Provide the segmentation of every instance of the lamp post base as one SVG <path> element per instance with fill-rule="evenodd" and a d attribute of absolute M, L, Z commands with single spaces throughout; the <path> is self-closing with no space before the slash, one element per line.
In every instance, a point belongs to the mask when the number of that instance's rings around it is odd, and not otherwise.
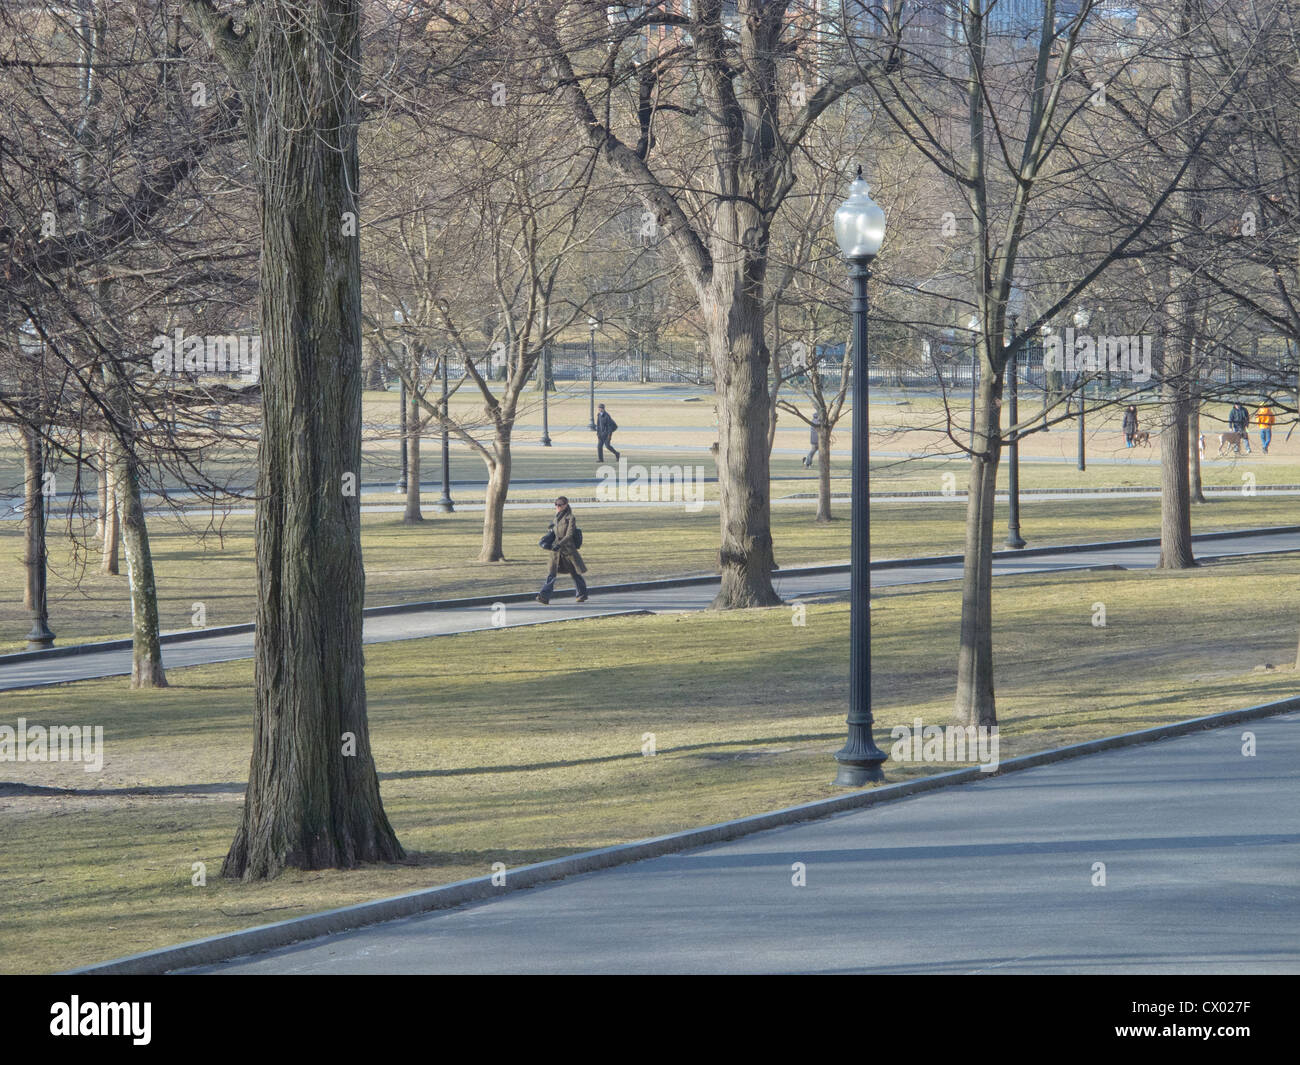
<path fill-rule="evenodd" d="M 853 723 L 849 725 L 848 739 L 844 747 L 835 753 L 835 758 L 839 765 L 837 776 L 834 782 L 835 786 L 856 787 L 869 783 L 884 781 L 883 764 L 889 756 L 876 746 L 872 738 L 869 725 Z"/>
<path fill-rule="evenodd" d="M 541 446 L 548 447 L 552 447 L 552 442 L 549 436 L 543 436 L 540 442 Z"/>
<path fill-rule="evenodd" d="M 1010 549 L 1022 549 L 1026 547 L 1027 543 L 1020 535 L 1017 530 L 1008 534 L 1005 546 Z"/>
<path fill-rule="evenodd" d="M 880 764 L 874 764 L 858 765 L 841 763 L 836 777 L 833 784 L 840 787 L 858 787 L 871 783 L 884 782 L 885 778 Z"/>
<path fill-rule="evenodd" d="M 435 503 L 435 508 L 436 512 L 445 513 L 454 513 L 454 502 L 449 498 L 444 496 Z"/>
<path fill-rule="evenodd" d="M 51 649 L 55 641 L 55 636 L 43 619 L 38 618 L 33 621 L 32 630 L 26 635 L 27 645 L 26 650 L 31 651 Z"/>

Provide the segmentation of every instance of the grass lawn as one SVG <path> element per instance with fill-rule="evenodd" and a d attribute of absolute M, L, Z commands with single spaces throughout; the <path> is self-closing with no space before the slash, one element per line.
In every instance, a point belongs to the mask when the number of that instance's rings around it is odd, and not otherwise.
<path fill-rule="evenodd" d="M 473 561 L 481 545 L 482 513 L 463 511 L 407 526 L 397 514 L 363 513 L 367 605 L 535 590 L 545 575 L 545 558 L 535 545 L 548 520 L 545 512 L 506 511 L 505 563 L 485 564 Z M 151 542 L 156 571 L 161 625 L 164 632 L 190 628 L 196 603 L 203 603 L 207 626 L 250 622 L 255 612 L 255 573 L 251 517 L 233 516 L 201 542 L 176 519 L 158 516 L 151 520 Z M 575 505 L 585 536 L 583 552 L 596 587 L 624 580 L 716 572 L 718 517 L 716 507 L 690 514 L 681 508 L 625 508 Z M 50 624 L 62 644 L 129 635 L 130 610 L 123 559 L 121 577 L 100 576 L 97 556 L 76 555 L 66 537 L 51 541 Z M 1159 535 L 1158 499 L 1122 499 L 1079 501 L 1026 500 L 1022 506 L 1022 535 L 1036 545 Z M 872 552 L 875 559 L 960 552 L 964 541 L 965 503 L 957 500 L 879 504 L 872 509 Z M 778 562 L 783 566 L 848 560 L 848 504 L 839 502 L 832 510 L 842 519 L 822 527 L 812 523 L 813 503 L 773 506 L 773 530 Z M 22 606 L 22 531 L 16 523 L 0 523 L 0 653 L 23 650 L 30 621 Z M 1300 522 L 1300 501 L 1295 497 L 1235 496 L 1195 508 L 1194 527 L 1197 532 Z M 1005 506 L 1000 506 L 998 522 L 1005 527 Z"/>
<path fill-rule="evenodd" d="M 251 744 L 251 662 L 171 670 L 169 689 L 132 694 L 118 678 L 4 696 L 4 722 L 104 725 L 107 754 L 103 771 L 92 776 L 75 764 L 5 763 L 0 806 L 5 842 L 0 863 L 0 971 L 44 972 L 490 872 L 493 861 L 513 866 L 834 795 L 832 752 L 844 742 L 848 605 L 831 600 L 812 603 L 800 628 L 788 609 L 584 621 L 374 646 L 366 649 L 370 721 L 387 811 L 410 856 L 405 864 L 285 875 L 271 884 L 224 883 L 217 874 L 238 818 Z M 1299 553 L 1218 563 L 1187 571 L 1070 573 L 1000 579 L 994 591 L 1002 757 L 1294 695 Z M 950 720 L 959 588 L 949 582 L 878 590 L 873 603 L 873 684 L 878 742 L 889 751 L 889 728 L 916 718 L 940 725 Z M 889 764 L 890 781 L 950 767 Z M 207 886 L 191 886 L 192 862 L 206 862 Z M 1107 627 L 1090 624 L 1098 601 L 1106 605 Z M 644 733 L 654 733 L 657 754 L 642 756 Z M 22 785 L 68 789 L 41 795 Z"/>
<path fill-rule="evenodd" d="M 873 394 L 870 415 L 874 490 L 939 490 L 942 472 L 955 472 L 958 490 L 964 487 L 966 463 L 956 458 L 938 462 L 926 458 L 966 443 L 969 422 L 964 396 L 952 396 L 948 408 L 937 396 L 894 391 Z M 713 393 L 684 385 L 647 395 L 647 385 L 598 385 L 598 399 L 607 402 L 620 425 L 615 444 L 636 462 L 697 463 L 712 477 L 716 469 L 708 447 L 717 439 Z M 1089 412 L 1086 422 L 1087 471 L 1076 470 L 1077 436 L 1073 421 L 1027 436 L 1021 445 L 1024 487 L 1105 487 L 1130 484 L 1158 485 L 1159 447 L 1126 449 L 1121 434 L 1122 407 L 1110 407 Z M 588 427 L 589 402 L 585 385 L 566 381 L 550 399 L 548 425 L 554 448 L 541 448 L 540 392 L 524 392 L 514 436 L 514 480 L 555 478 L 590 484 L 595 470 L 595 439 Z M 1279 423 L 1269 456 L 1261 455 L 1253 428 L 1254 455 L 1219 459 L 1211 441 L 1204 466 L 1204 482 L 1241 486 L 1241 473 L 1251 472 L 1261 484 L 1300 484 L 1300 432 L 1287 439 L 1291 426 Z M 398 393 L 366 392 L 363 397 L 362 483 L 396 483 L 399 473 Z M 808 481 L 805 490 L 815 490 L 815 473 L 803 469 L 798 456 L 808 448 L 808 426 L 783 411 L 778 416 L 772 463 L 773 477 Z M 221 483 L 246 486 L 254 480 L 252 447 L 237 456 L 230 447 L 194 438 L 208 474 Z M 21 455 L 18 438 L 9 430 L 0 430 L 0 497 L 21 491 Z M 453 441 L 450 472 L 454 481 L 484 481 L 486 467 L 471 450 Z M 832 445 L 838 469 L 848 468 L 852 413 L 847 412 L 835 428 Z M 439 437 L 424 437 L 422 480 L 432 482 L 440 478 Z M 1208 436 L 1226 428 L 1227 404 L 1208 403 L 1203 406 L 1203 430 Z M 464 391 L 452 410 L 469 425 L 482 416 L 481 406 Z M 1022 399 L 1021 412 L 1027 417 L 1038 409 L 1039 397 L 1030 394 Z M 56 470 L 59 491 L 71 490 L 72 472 Z M 782 393 L 806 413 L 812 413 L 807 400 L 790 391 Z M 1148 428 L 1154 423 L 1154 408 L 1144 407 L 1140 417 Z M 154 474 L 174 488 L 174 476 Z M 514 498 L 543 494 L 523 489 Z"/>

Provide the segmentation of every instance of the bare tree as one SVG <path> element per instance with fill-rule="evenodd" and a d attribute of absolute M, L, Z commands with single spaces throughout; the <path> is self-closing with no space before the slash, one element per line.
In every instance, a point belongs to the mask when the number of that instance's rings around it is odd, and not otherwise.
<path fill-rule="evenodd" d="M 1145 142 L 1139 134 L 1120 136 L 1113 123 L 1089 113 L 1097 88 L 1078 86 L 1080 70 L 1086 68 L 1103 91 L 1142 54 L 1135 48 L 1118 49 L 1086 32 L 1098 22 L 1095 3 L 1085 0 L 1073 15 L 1060 14 L 1053 0 L 1044 3 L 1038 26 L 1019 36 L 993 34 L 987 8 L 979 0 L 964 0 L 942 44 L 906 41 L 901 75 L 869 83 L 886 111 L 924 157 L 953 183 L 972 230 L 969 297 L 979 369 L 972 437 L 955 714 L 967 724 L 996 724 L 992 643 L 992 559 L 995 486 L 1002 446 L 1049 421 L 1037 413 L 1005 428 L 1000 424 L 1004 373 L 1009 358 L 1083 293 L 1107 268 L 1140 250 L 1139 242 L 1185 177 L 1197 144 L 1194 139 L 1176 165 L 1161 172 L 1161 183 L 1134 219 L 1090 235 L 1084 257 L 1050 299 L 1043 297 L 1034 266 L 1051 250 L 1052 221 L 1068 219 L 1069 209 L 1086 203 L 1085 190 L 1105 179 L 1118 160 L 1134 157 Z M 1019 323 L 1021 334 L 1007 339 L 1007 304 L 1014 282 L 1037 294 L 1037 312 Z M 1179 470 L 1187 477 L 1184 415 Z"/>
<path fill-rule="evenodd" d="M 405 855 L 384 813 L 369 737 L 361 638 L 363 575 L 360 541 L 361 341 L 358 151 L 361 18 L 357 0 L 280 0 L 249 4 L 242 28 L 207 0 L 185 0 L 185 10 L 224 65 L 242 100 L 249 152 L 260 196 L 262 248 L 259 316 L 263 339 L 263 428 L 259 451 L 257 557 L 259 591 L 255 654 L 254 752 L 241 824 L 223 867 L 224 875 L 249 879 L 273 877 L 285 867 L 318 868 L 399 859 Z"/>
<path fill-rule="evenodd" d="M 543 46 L 552 68 L 555 94 L 568 111 L 581 144 L 599 155 L 644 203 L 646 224 L 662 232 L 695 296 L 713 364 L 719 414 L 720 552 L 721 585 L 715 608 L 765 606 L 780 602 L 770 581 L 773 564 L 768 450 L 770 353 L 765 336 L 765 290 L 771 225 L 796 180 L 794 154 L 824 111 L 854 87 L 894 69 L 898 6 L 891 4 L 869 38 L 819 18 L 794 17 L 794 6 L 784 1 L 739 0 L 731 15 L 722 0 L 700 0 L 684 15 L 675 4 L 610 5 L 595 14 L 583 3 L 550 2 L 531 9 L 528 30 Z M 815 60 L 816 81 L 805 81 L 793 58 L 798 53 Z M 847 62 L 850 44 L 864 46 Z"/>

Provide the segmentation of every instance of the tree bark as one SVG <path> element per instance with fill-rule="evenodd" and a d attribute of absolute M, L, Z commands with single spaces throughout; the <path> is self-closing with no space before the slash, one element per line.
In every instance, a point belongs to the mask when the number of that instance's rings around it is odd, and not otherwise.
<path fill-rule="evenodd" d="M 1184 264 L 1193 256 L 1186 242 L 1175 242 L 1176 255 L 1169 268 L 1167 290 L 1177 302 L 1173 341 L 1178 349 L 1171 357 L 1168 342 L 1157 341 L 1162 398 L 1168 425 L 1161 438 L 1161 548 L 1158 569 L 1180 569 L 1195 566 L 1191 536 L 1189 431 L 1192 410 L 1194 351 L 1199 284 L 1193 270 Z M 1190 168 L 1190 188 L 1183 187 L 1170 198 L 1185 226 L 1202 233 L 1204 218 L 1200 197 L 1203 187 L 1203 169 L 1196 156 Z M 1189 55 L 1178 57 L 1174 80 L 1174 115 L 1182 126 L 1182 141 L 1190 145 L 1190 130 L 1186 127 L 1195 111 Z M 1185 42 L 1199 17 L 1194 0 L 1181 0 L 1178 26 Z"/>
<path fill-rule="evenodd" d="M 965 725 L 996 726 L 992 638 L 992 556 L 996 483 L 1002 443 L 1000 422 L 1003 378 L 1001 372 L 990 373 L 986 362 L 977 388 L 976 445 L 970 468 L 962 592 L 962 602 L 955 716 Z"/>
<path fill-rule="evenodd" d="M 1177 339 L 1179 350 L 1171 359 L 1166 344 L 1158 337 L 1156 343 L 1162 349 L 1160 394 L 1164 405 L 1166 425 L 1161 435 L 1161 548 L 1157 569 L 1180 569 L 1195 566 L 1191 537 L 1189 455 L 1188 429 L 1191 406 L 1188 376 L 1190 356 L 1183 344 L 1191 337 L 1185 327 Z"/>
<path fill-rule="evenodd" d="M 98 452 L 97 504 L 96 539 L 103 543 L 106 535 L 107 515 L 109 504 L 107 488 L 107 447 L 106 438 L 100 438 Z"/>
<path fill-rule="evenodd" d="M 121 526 L 119 516 L 119 497 L 120 489 L 114 472 L 115 464 L 112 457 L 112 443 L 106 442 L 104 448 L 104 465 L 101 481 L 104 487 L 105 509 L 103 513 L 103 534 L 100 573 L 107 575 L 118 575 L 120 571 L 119 566 L 119 550 Z"/>
<path fill-rule="evenodd" d="M 316 869 L 402 859 L 404 852 L 384 812 L 369 736 L 362 645 L 363 571 L 360 538 L 361 404 L 362 391 L 358 157 L 360 18 L 359 0 L 285 0 L 261 7 L 261 18 L 242 36 L 205 0 L 187 0 L 187 7 L 241 85 L 252 168 L 259 191 L 262 242 L 259 305 L 263 350 L 256 545 L 259 591 L 256 621 L 253 752 L 242 820 L 223 867 L 223 875 L 249 880 L 273 877 L 286 867 Z"/>
<path fill-rule="evenodd" d="M 498 435 L 494 443 L 495 460 L 488 468 L 489 480 L 485 496 L 485 508 L 482 547 L 477 561 L 484 562 L 506 561 L 503 550 L 503 529 L 504 509 L 510 482 L 512 461 L 509 436 Z"/>
<path fill-rule="evenodd" d="M 773 547 L 770 529 L 770 467 L 766 456 L 767 406 L 765 365 L 758 365 L 743 349 L 762 337 L 727 337 L 726 331 L 712 337 L 719 403 L 719 449 L 717 463 L 721 501 L 720 512 L 721 546 L 719 556 L 721 587 L 711 606 L 716 609 L 772 606 L 782 602 L 772 587 Z"/>
<path fill-rule="evenodd" d="M 1187 568 L 1196 565 L 1192 549 L 1190 513 L 1190 486 L 1188 448 L 1188 413 L 1190 404 L 1184 390 L 1177 381 L 1163 384 L 1162 392 L 1170 424 L 1161 435 L 1161 550 L 1157 569 Z"/>
<path fill-rule="evenodd" d="M 132 622 L 132 688 L 151 688 L 168 686 L 162 662 L 159 634 L 159 619 L 155 578 L 144 510 L 141 497 L 135 459 L 120 446 L 115 446 L 115 495 L 120 508 L 120 522 L 127 563 Z"/>
<path fill-rule="evenodd" d="M 1190 502 L 1203 504 L 1207 502 L 1203 489 L 1200 456 L 1198 444 L 1199 432 L 1199 399 L 1194 393 L 1190 400 L 1188 432 L 1189 480 Z"/>
<path fill-rule="evenodd" d="M 708 341 L 715 371 L 715 391 L 719 401 L 719 446 L 717 462 L 720 493 L 720 590 L 711 605 L 714 610 L 772 606 L 782 602 L 770 582 L 774 561 L 770 514 L 770 463 L 767 443 L 769 415 L 768 377 L 770 361 L 764 330 L 763 279 L 766 261 L 766 233 L 756 212 L 733 207 L 727 211 L 729 228 L 714 246 L 714 273 L 705 304 Z"/>
<path fill-rule="evenodd" d="M 831 522 L 833 518 L 831 510 L 831 467 L 830 444 L 831 428 L 829 424 L 818 425 L 818 468 L 819 472 L 818 489 L 818 502 L 816 523 L 822 524 Z"/>
<path fill-rule="evenodd" d="M 420 437 L 421 409 L 414 391 L 410 391 L 407 422 L 407 438 L 403 445 L 407 447 L 407 482 L 405 510 L 403 520 L 409 524 L 423 521 L 420 503 Z"/>
<path fill-rule="evenodd" d="M 111 490 L 118 512 L 109 524 L 115 535 L 119 524 L 127 561 L 128 583 L 132 623 L 132 688 L 151 688 L 167 686 L 161 655 L 156 585 L 145 514 L 139 486 L 138 459 L 134 452 L 133 425 L 127 393 L 128 386 L 118 367 L 107 367 L 104 372 L 108 403 L 117 424 L 117 432 L 126 438 L 111 438 L 108 449 Z"/>

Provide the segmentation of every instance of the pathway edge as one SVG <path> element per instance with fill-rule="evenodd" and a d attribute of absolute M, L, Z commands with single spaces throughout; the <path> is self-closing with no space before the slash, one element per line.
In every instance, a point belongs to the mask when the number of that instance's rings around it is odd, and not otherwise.
<path fill-rule="evenodd" d="M 973 767 L 851 793 L 726 822 L 591 851 L 508 870 L 504 886 L 495 886 L 490 875 L 309 915 L 118 958 L 64 972 L 58 975 L 133 975 L 156 974 L 243 957 L 345 931 L 494 898 L 564 878 L 688 850 L 909 797 L 943 787 L 975 781 L 1113 749 L 1147 743 L 1300 710 L 1300 695 L 1291 698 L 1025 755 L 1003 762 L 995 774 Z"/>

